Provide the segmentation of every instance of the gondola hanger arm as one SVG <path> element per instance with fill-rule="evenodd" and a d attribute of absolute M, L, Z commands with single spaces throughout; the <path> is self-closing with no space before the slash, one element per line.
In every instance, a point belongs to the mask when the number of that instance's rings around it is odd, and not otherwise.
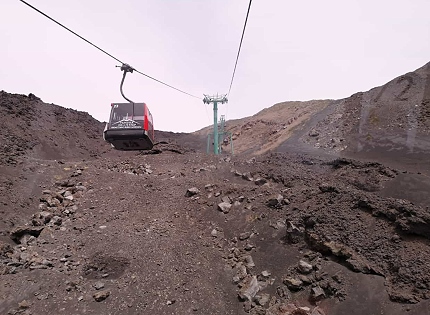
<path fill-rule="evenodd" d="M 135 103 L 129 99 L 124 95 L 123 90 L 123 85 L 127 72 L 133 73 L 133 72 L 135 69 L 129 65 L 124 63 L 122 66 L 117 66 L 115 67 L 120 67 L 121 71 L 123 71 L 123 75 L 120 86 L 120 90 L 121 94 L 124 98 L 125 99 L 130 103 Z"/>

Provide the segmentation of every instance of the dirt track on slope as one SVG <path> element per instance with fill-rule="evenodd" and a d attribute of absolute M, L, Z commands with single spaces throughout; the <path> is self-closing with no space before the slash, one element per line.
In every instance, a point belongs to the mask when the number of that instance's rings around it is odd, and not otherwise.
<path fill-rule="evenodd" d="M 350 314 L 376 313 L 389 314 L 424 314 L 429 309 L 428 266 L 429 259 L 428 208 L 404 200 L 383 197 L 385 189 L 403 173 L 376 163 L 365 163 L 347 159 L 325 160 L 306 155 L 284 154 L 270 155 L 257 160 L 222 160 L 193 152 L 181 154 L 165 150 L 160 154 L 98 159 L 82 162 L 27 161 L 36 172 L 43 169 L 46 181 L 39 181 L 40 189 L 62 192 L 63 186 L 80 187 L 72 203 L 42 209 L 62 218 L 62 224 L 36 223 L 38 210 L 34 209 L 35 216 L 27 216 L 27 224 L 44 227 L 39 236 L 18 238 L 21 244 L 14 244 L 10 239 L 1 243 L 12 251 L 3 251 L 2 297 L 1 312 L 26 311 L 18 305 L 24 300 L 31 314 L 53 313 L 124 314 L 245 314 L 245 310 L 258 314 L 277 305 L 293 303 L 313 309 L 316 305 L 327 314 L 343 314 L 347 309 Z M 257 296 L 268 294 L 270 299 L 263 306 L 240 301 L 235 277 L 249 254 L 254 264 L 247 265 L 243 281 L 248 277 L 258 276 L 261 288 Z M 300 260 L 310 263 L 313 271 L 301 275 L 296 268 Z M 97 303 L 92 295 L 102 290 L 111 294 L 104 300 Z M 324 296 L 313 303 L 311 288 L 321 288 Z M 233 204 L 225 214 L 216 208 L 223 200 Z M 304 282 L 297 288 L 293 288 L 287 279 L 293 278 Z M 200 189 L 196 195 L 185 197 L 187 189 L 193 187 Z M 279 194 L 285 199 L 269 206 L 268 202 Z M 41 192 L 32 199 L 40 199 L 45 195 Z M 271 275 L 266 278 L 261 275 L 264 270 Z M 3 234 L 4 241 L 10 234 Z"/>

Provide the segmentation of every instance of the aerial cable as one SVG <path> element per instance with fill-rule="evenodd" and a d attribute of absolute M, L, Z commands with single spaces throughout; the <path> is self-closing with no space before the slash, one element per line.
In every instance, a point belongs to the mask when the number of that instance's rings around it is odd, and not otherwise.
<path fill-rule="evenodd" d="M 49 16 L 43 12 L 36 8 L 30 4 L 23 0 L 18 0 L 30 7 L 36 11 L 49 19 L 67 30 L 70 32 L 83 40 L 96 48 L 104 53 L 122 64 L 123 64 L 123 62 L 117 58 L 107 52 L 89 41 L 75 32 L 65 26 L 59 22 Z"/>
<path fill-rule="evenodd" d="M 127 65 L 119 59 L 110 54 L 96 45 L 91 42 L 70 29 L 43 12 L 33 6 L 27 2 L 23 0 L 18 0 L 20 1 L 36 11 L 44 16 L 62 27 L 83 40 L 99 50 L 120 63 L 123 65 Z M 195 98 L 202 99 L 202 98 L 191 94 L 179 89 L 172 86 L 146 74 L 139 71 L 133 68 L 133 70 L 142 75 L 157 82 L 162 84 L 175 90 Z M 124 80 L 126 71 L 124 74 L 123 80 Z"/>
<path fill-rule="evenodd" d="M 164 85 L 173 89 L 180 92 L 190 96 L 201 100 L 202 98 L 203 97 L 196 96 L 192 94 L 191 94 L 179 89 L 172 86 L 159 80 L 141 72 L 135 69 L 136 72 L 153 80 Z"/>
<path fill-rule="evenodd" d="M 242 34 L 238 51 L 236 60 L 232 77 L 230 84 L 229 90 L 227 96 L 228 97 L 230 93 L 232 86 L 237 66 L 240 53 L 243 40 L 246 27 L 249 14 L 252 1 L 253 0 L 250 0 L 244 25 Z"/>

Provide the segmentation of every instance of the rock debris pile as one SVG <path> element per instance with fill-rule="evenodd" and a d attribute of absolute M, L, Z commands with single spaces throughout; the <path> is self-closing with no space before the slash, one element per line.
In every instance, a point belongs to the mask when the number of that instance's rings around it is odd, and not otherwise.
<path fill-rule="evenodd" d="M 74 201 L 82 197 L 88 188 L 80 182 L 75 179 L 82 174 L 83 169 L 77 169 L 70 174 L 68 179 L 56 182 L 54 186 L 51 190 L 43 190 L 38 207 L 38 211 L 34 213 L 29 223 L 23 226 L 17 226 L 10 231 L 10 237 L 17 245 L 13 247 L 2 243 L 2 247 L 1 274 L 14 274 L 27 269 L 33 270 L 40 269 L 56 268 L 58 270 L 69 270 L 80 265 L 80 262 L 71 260 L 67 255 L 59 259 L 56 257 L 50 257 L 45 254 L 38 251 L 39 245 L 47 243 L 48 241 L 46 236 L 53 230 L 66 230 L 63 226 L 64 221 L 73 221 L 76 214 L 79 208 Z M 39 236 L 43 236 L 40 241 Z"/>
<path fill-rule="evenodd" d="M 118 172 L 135 175 L 149 175 L 153 173 L 153 170 L 152 170 L 150 165 L 145 163 L 143 164 L 136 164 L 130 161 L 125 161 L 109 165 L 108 166 L 109 171 Z"/>

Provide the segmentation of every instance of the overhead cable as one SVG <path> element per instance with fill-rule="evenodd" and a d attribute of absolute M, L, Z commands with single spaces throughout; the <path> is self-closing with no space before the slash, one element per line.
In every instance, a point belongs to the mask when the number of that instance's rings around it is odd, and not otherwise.
<path fill-rule="evenodd" d="M 27 2 L 23 0 L 18 0 L 20 1 L 36 11 L 57 24 L 70 32 L 80 38 L 86 42 L 104 53 L 115 60 L 121 63 L 121 64 L 125 64 L 124 62 L 110 54 L 96 45 L 91 42 L 70 29 L 43 12 L 33 6 Z M 172 86 L 155 78 L 150 76 L 135 69 L 134 69 L 136 72 L 146 77 L 164 85 L 173 89 L 180 92 L 195 98 L 202 99 L 202 98 L 191 94 L 179 89 Z"/>
<path fill-rule="evenodd" d="M 248 18 L 252 1 L 253 0 L 250 0 L 245 21 L 241 38 L 239 47 L 235 64 L 233 73 L 230 84 L 229 90 L 227 95 L 229 95 L 231 90 L 235 74 L 237 66 L 240 53 L 243 40 L 247 23 Z"/>
<path fill-rule="evenodd" d="M 153 80 L 166 86 L 190 96 L 198 99 L 202 99 L 202 97 L 196 96 L 174 87 L 155 78 L 141 72 L 135 69 L 136 72 Z"/>

